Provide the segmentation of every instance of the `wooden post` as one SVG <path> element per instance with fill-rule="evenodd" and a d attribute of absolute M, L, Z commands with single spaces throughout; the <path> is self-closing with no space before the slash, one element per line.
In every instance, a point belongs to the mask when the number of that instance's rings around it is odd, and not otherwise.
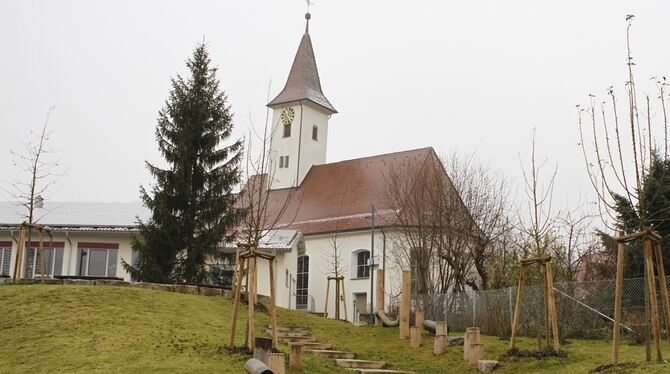
<path fill-rule="evenodd" d="M 241 275 L 243 272 L 245 261 L 243 258 L 240 265 L 240 275 L 237 280 L 237 284 L 235 287 L 235 295 L 233 309 L 233 313 L 231 331 L 230 343 L 229 345 L 231 348 L 234 347 L 234 343 L 237 321 L 237 317 L 239 308 L 240 300 L 241 289 L 242 277 Z"/>
<path fill-rule="evenodd" d="M 621 327 L 620 328 L 621 320 L 622 294 L 624 262 L 624 255 L 625 245 L 622 241 L 618 243 L 617 258 L 617 266 L 616 277 L 615 296 L 614 319 L 612 351 L 612 364 L 617 364 L 619 356 L 619 346 Z M 623 236 L 623 231 L 619 231 L 619 236 Z"/>
<path fill-rule="evenodd" d="M 670 345 L 670 300 L 668 294 L 667 282 L 666 282 L 664 266 L 661 247 L 660 243 L 656 243 L 655 247 L 657 267 L 658 270 L 660 287 L 663 303 L 665 320 L 666 332 L 668 339 Z"/>
<path fill-rule="evenodd" d="M 345 320 L 349 321 L 348 320 L 348 314 L 346 302 L 346 296 L 344 284 L 344 278 L 342 275 L 340 278 L 342 283 L 341 287 L 342 293 L 342 301 L 343 303 Z"/>
<path fill-rule="evenodd" d="M 283 353 L 267 353 L 267 365 L 270 370 L 275 374 L 285 374 L 285 361 Z"/>
<path fill-rule="evenodd" d="M 464 348 L 463 357 L 464 361 L 468 361 L 469 357 L 469 352 L 468 354 L 469 348 L 469 332 L 467 327 L 466 330 L 464 334 L 464 342 L 463 346 Z"/>
<path fill-rule="evenodd" d="M 399 323 L 400 327 L 400 338 L 410 338 L 409 319 L 411 296 L 411 276 L 410 271 L 402 270 L 402 287 L 400 305 L 400 319 Z"/>
<path fill-rule="evenodd" d="M 255 251 L 252 247 L 251 253 L 251 257 L 246 261 L 250 261 L 249 270 L 249 275 L 248 304 L 248 333 L 247 337 L 248 343 L 248 347 L 249 351 L 253 353 L 255 346 L 255 333 L 254 331 L 255 327 L 254 323 L 255 303 L 255 299 L 256 267 L 256 260 Z"/>
<path fill-rule="evenodd" d="M 232 281 L 232 293 L 235 294 L 237 285 L 237 280 L 239 276 L 240 278 L 241 271 L 239 268 L 240 250 L 239 245 L 236 249 L 234 271 Z"/>
<path fill-rule="evenodd" d="M 41 229 L 39 231 L 39 241 L 40 263 L 40 283 L 43 284 L 45 283 L 45 261 L 43 243 L 43 233 Z"/>
<path fill-rule="evenodd" d="M 545 347 L 549 346 L 551 338 L 551 320 L 549 300 L 550 290 L 549 288 L 548 275 L 549 270 L 546 262 L 542 264 L 544 268 L 544 278 L 545 276 L 544 284 L 544 306 L 543 313 L 545 325 Z"/>
<path fill-rule="evenodd" d="M 340 287 L 339 278 L 335 278 L 335 296 L 334 305 L 335 315 L 335 319 L 340 320 L 340 294 L 341 292 Z"/>
<path fill-rule="evenodd" d="M 448 345 L 447 326 L 447 321 L 436 321 L 435 330 L 434 351 L 434 355 L 439 355 L 445 353 L 447 350 Z"/>
<path fill-rule="evenodd" d="M 270 286 L 271 306 L 270 304 L 271 312 L 272 336 L 272 347 L 275 348 L 277 347 L 277 335 L 276 312 L 276 304 L 275 287 L 274 264 L 274 255 L 272 258 L 268 259 L 269 265 Z"/>
<path fill-rule="evenodd" d="M 410 347 L 413 348 L 419 348 L 421 345 L 421 333 L 422 327 L 415 326 L 411 326 L 413 327 L 410 327 Z"/>
<path fill-rule="evenodd" d="M 423 310 L 416 310 L 415 313 L 415 326 L 421 328 L 419 329 L 423 329 L 424 316 L 425 314 Z"/>
<path fill-rule="evenodd" d="M 22 225 L 19 236 L 19 241 L 18 245 L 16 258 L 15 262 L 14 277 L 14 281 L 21 279 L 22 273 L 22 264 L 23 256 L 25 248 L 25 231 Z"/>
<path fill-rule="evenodd" d="M 514 319 L 512 327 L 510 343 L 510 350 L 515 349 L 516 338 L 518 327 L 520 320 L 521 305 L 523 299 L 524 277 L 524 267 L 523 263 L 520 267 L 519 281 L 518 286 L 516 301 L 514 316 Z"/>
<path fill-rule="evenodd" d="M 546 281 L 548 293 L 547 292 L 548 315 L 551 322 L 551 331 L 553 338 L 553 346 L 555 351 L 558 352 L 560 351 L 560 340 L 558 328 L 558 318 L 553 288 L 553 272 L 552 268 L 551 261 L 545 262 L 545 267 Z M 549 331 L 546 332 L 549 334 Z"/>
<path fill-rule="evenodd" d="M 289 368 L 298 370 L 302 370 L 304 367 L 303 361 L 304 351 L 304 344 L 294 344 L 296 343 L 290 345 L 291 353 L 289 359 Z"/>
<path fill-rule="evenodd" d="M 470 364 L 474 365 L 478 365 L 479 360 L 482 360 L 484 357 L 484 348 L 483 344 L 479 343 L 471 343 L 469 349 L 469 358 L 468 360 Z"/>
<path fill-rule="evenodd" d="M 652 320 L 652 331 L 656 352 L 656 357 L 657 361 L 662 361 L 662 356 L 660 344 L 660 324 L 657 300 L 657 296 L 655 282 L 654 267 L 652 251 L 652 244 L 649 236 L 645 236 L 644 241 L 644 252 L 646 272 L 648 281 L 647 282 L 649 290 L 650 305 Z"/>
<path fill-rule="evenodd" d="M 325 301 L 324 312 L 324 317 L 327 318 L 328 318 L 328 307 L 329 297 L 330 281 L 330 277 L 327 277 L 327 285 Z"/>
<path fill-rule="evenodd" d="M 384 311 L 384 290 L 383 286 L 384 282 L 384 269 L 376 269 L 376 286 L 375 311 L 373 312 L 379 312 Z M 383 327 L 383 321 L 375 314 L 375 326 L 379 327 Z"/>

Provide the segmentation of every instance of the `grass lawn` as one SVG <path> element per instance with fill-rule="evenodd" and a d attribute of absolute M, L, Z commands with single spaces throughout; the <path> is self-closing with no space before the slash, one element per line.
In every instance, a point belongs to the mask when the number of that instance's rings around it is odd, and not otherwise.
<path fill-rule="evenodd" d="M 0 286 L 0 373 L 31 372 L 87 373 L 92 372 L 142 373 L 147 372 L 210 373 L 243 373 L 242 365 L 248 356 L 229 353 L 224 347 L 229 337 L 233 302 L 220 297 L 207 297 L 136 288 L 95 286 L 25 285 L 27 286 Z M 337 349 L 357 352 L 357 358 L 387 361 L 390 368 L 411 370 L 417 373 L 477 373 L 476 369 L 462 362 L 462 346 L 451 346 L 445 356 L 432 356 L 432 339 L 424 334 L 424 346 L 416 350 L 410 349 L 408 340 L 399 340 L 397 328 L 355 327 L 347 323 L 329 320 L 297 312 L 279 309 L 278 316 L 279 324 L 293 324 L 311 327 L 318 341 L 331 343 Z M 609 361 L 611 348 L 608 341 L 573 340 L 563 348 L 569 353 L 567 358 L 507 360 L 496 372 L 505 373 L 584 373 Z M 634 361 L 639 365 L 606 372 L 629 373 L 670 373 L 670 364 L 643 364 L 644 346 L 621 345 L 621 361 Z M 330 361 L 306 355 L 306 368 L 302 373 L 352 373 L 337 367 Z M 496 359 L 506 351 L 508 342 L 494 337 L 482 336 L 487 358 Z M 258 313 L 257 334 L 262 336 L 269 319 L 267 314 Z M 532 349 L 536 340 L 521 338 L 520 349 Z M 663 342 L 664 354 L 669 357 L 668 344 Z M 242 344 L 242 330 L 237 343 Z M 288 352 L 287 346 L 279 346 L 283 351 Z"/>

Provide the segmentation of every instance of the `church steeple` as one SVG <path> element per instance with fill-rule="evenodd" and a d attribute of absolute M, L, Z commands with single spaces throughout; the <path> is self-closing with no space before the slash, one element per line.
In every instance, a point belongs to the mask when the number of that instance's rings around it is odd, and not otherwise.
<path fill-rule="evenodd" d="M 309 31 L 309 21 L 311 17 L 310 13 L 305 13 L 306 28 L 297 51 L 286 83 L 283 89 L 267 106 L 274 109 L 285 105 L 284 104 L 306 100 L 316 104 L 328 114 L 338 113 L 322 92 L 321 85 Z"/>

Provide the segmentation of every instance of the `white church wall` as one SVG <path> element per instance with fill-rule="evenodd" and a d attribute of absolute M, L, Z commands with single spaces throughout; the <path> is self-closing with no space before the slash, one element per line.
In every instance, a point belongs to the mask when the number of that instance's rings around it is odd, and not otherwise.
<path fill-rule="evenodd" d="M 295 284 L 295 277 L 297 261 L 297 254 L 295 249 L 287 253 L 277 253 L 274 266 L 275 278 L 276 305 L 283 308 L 295 309 L 295 298 L 294 294 Z M 266 296 L 270 297 L 269 266 L 269 261 L 259 258 L 257 260 L 257 272 L 258 276 L 257 293 Z M 287 277 L 287 270 L 288 272 L 288 280 Z"/>

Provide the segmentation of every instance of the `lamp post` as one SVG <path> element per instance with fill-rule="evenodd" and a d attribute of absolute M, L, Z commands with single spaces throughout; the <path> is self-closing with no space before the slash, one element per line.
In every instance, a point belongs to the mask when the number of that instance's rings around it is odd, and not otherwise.
<path fill-rule="evenodd" d="M 371 243 L 370 264 L 369 268 L 370 276 L 370 300 L 369 319 L 368 323 L 371 325 L 374 324 L 374 317 L 373 308 L 374 302 L 373 298 L 374 284 L 374 250 L 375 228 L 375 207 L 376 206 L 372 205 L 371 224 Z"/>

